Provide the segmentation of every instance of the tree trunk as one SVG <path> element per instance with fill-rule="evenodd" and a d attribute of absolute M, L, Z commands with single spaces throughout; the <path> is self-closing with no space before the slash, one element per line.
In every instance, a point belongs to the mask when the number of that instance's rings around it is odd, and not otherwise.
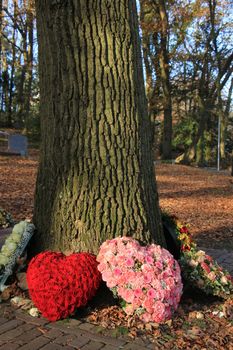
<path fill-rule="evenodd" d="M 147 243 L 156 242 L 164 245 L 152 157 L 151 126 L 147 111 L 143 78 L 135 1 L 115 1 L 79 0 L 61 1 L 37 0 L 36 4 L 38 28 L 41 100 L 41 122 L 42 136 L 41 157 L 36 189 L 34 220 L 38 232 L 34 239 L 38 250 L 49 249 L 84 251 L 96 252 L 103 241 L 116 236 L 128 235 Z"/>
<path fill-rule="evenodd" d="M 233 176 L 233 153 L 232 151 L 231 160 L 231 176 Z"/>
<path fill-rule="evenodd" d="M 13 93 L 14 86 L 15 74 L 16 54 L 16 31 L 17 11 L 17 5 L 16 1 L 13 2 L 14 6 L 14 11 L 13 24 L 12 43 L 12 57 L 11 70 L 9 84 L 9 94 L 8 113 L 8 117 L 7 115 L 8 122 L 8 126 L 11 127 L 12 125 L 12 109 L 13 97 L 14 91 Z"/>
<path fill-rule="evenodd" d="M 164 0 L 158 0 L 159 11 L 161 24 L 161 44 L 160 42 L 161 48 L 159 58 L 161 74 L 161 79 L 163 94 L 163 102 L 164 118 L 163 139 L 163 159 L 171 159 L 172 155 L 172 108 L 171 91 L 169 65 L 169 58 L 167 45 L 168 35 L 168 20 L 165 2 Z"/>
<path fill-rule="evenodd" d="M 0 117 L 2 112 L 3 99 L 3 95 L 2 80 L 2 27 L 3 9 L 3 2 L 4 1 L 0 0 L 0 78 L 1 76 L 0 83 Z"/>
<path fill-rule="evenodd" d="M 25 84 L 27 69 L 27 29 L 26 27 L 24 31 L 22 34 L 22 46 L 23 54 L 21 60 L 23 59 L 23 62 L 21 70 L 20 78 L 17 90 L 18 94 L 17 99 L 18 109 L 17 118 L 19 123 L 23 125 L 24 124 L 25 116 L 25 109 L 24 111 L 25 103 Z"/>
<path fill-rule="evenodd" d="M 33 7 L 32 1 L 28 4 L 27 15 L 28 37 L 27 58 L 27 74 L 26 85 L 24 93 L 25 97 L 24 98 L 24 105 L 25 125 L 27 132 L 29 128 L 28 124 L 29 120 L 30 110 L 32 94 L 33 68 L 34 52 L 34 30 L 33 26 L 34 22 Z"/>

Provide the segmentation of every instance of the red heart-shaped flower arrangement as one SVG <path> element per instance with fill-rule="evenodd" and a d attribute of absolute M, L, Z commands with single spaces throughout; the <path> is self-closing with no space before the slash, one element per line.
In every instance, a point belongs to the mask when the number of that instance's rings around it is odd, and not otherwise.
<path fill-rule="evenodd" d="M 101 279 L 101 275 L 97 268 L 97 263 L 94 255 L 87 253 L 74 253 L 69 256 L 59 253 L 47 251 L 39 254 L 30 261 L 27 272 L 27 280 L 30 296 L 35 305 L 40 311 L 44 317 L 51 321 L 55 321 L 59 319 L 65 318 L 72 314 L 76 308 L 85 306 L 90 299 L 94 296 L 99 286 Z"/>

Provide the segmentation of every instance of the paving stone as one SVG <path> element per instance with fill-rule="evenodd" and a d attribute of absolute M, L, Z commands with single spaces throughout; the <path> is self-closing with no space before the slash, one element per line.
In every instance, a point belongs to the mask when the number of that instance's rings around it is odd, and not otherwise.
<path fill-rule="evenodd" d="M 50 339 L 43 336 L 39 336 L 28 343 L 24 345 L 19 349 L 22 350 L 36 350 L 42 348 L 42 347 L 50 342 Z"/>
<path fill-rule="evenodd" d="M 57 328 L 57 329 L 61 328 L 61 327 L 66 329 L 67 327 L 68 329 L 71 328 L 78 327 L 82 322 L 78 320 L 74 319 L 67 319 L 65 320 L 61 320 L 54 322 L 49 323 L 48 326 L 51 328 Z"/>
<path fill-rule="evenodd" d="M 121 347 L 125 345 L 127 341 L 119 339 L 106 336 L 105 336 L 90 334 L 89 337 L 91 340 L 105 342 L 103 343 L 109 344 L 115 346 Z"/>
<path fill-rule="evenodd" d="M 89 338 L 82 336 L 78 336 L 78 337 L 72 340 L 73 341 L 68 341 L 68 344 L 73 347 L 78 348 L 80 348 L 88 343 L 90 340 Z"/>
<path fill-rule="evenodd" d="M 0 347 L 0 350 L 15 350 L 19 348 L 19 345 L 14 343 L 8 343 Z"/>
<path fill-rule="evenodd" d="M 59 337 L 63 335 L 63 334 L 60 330 L 56 329 L 50 329 L 49 331 L 44 334 L 44 336 L 50 338 L 50 339 L 54 339 Z"/>
<path fill-rule="evenodd" d="M 159 346 L 152 343 L 152 344 L 149 345 L 148 344 L 147 349 L 154 350 L 161 350 L 161 345 Z"/>
<path fill-rule="evenodd" d="M 8 321 L 10 321 L 8 319 L 1 317 L 0 318 L 0 325 L 1 325 L 7 322 Z"/>
<path fill-rule="evenodd" d="M 52 343 L 50 343 L 41 348 L 41 350 L 62 350 L 66 349 L 61 345 Z M 74 349 L 70 348 L 71 349 L 73 350 Z"/>
<path fill-rule="evenodd" d="M 49 323 L 49 321 L 42 317 L 38 318 L 39 317 L 33 317 L 28 314 L 25 313 L 21 310 L 16 310 L 16 318 L 24 321 L 28 323 L 34 324 L 40 326 L 41 326 L 45 325 Z"/>
<path fill-rule="evenodd" d="M 139 345 L 135 343 L 130 343 L 126 344 L 123 348 L 125 350 L 146 350 L 147 348 L 141 345 Z"/>
<path fill-rule="evenodd" d="M 34 326 L 30 324 L 24 324 L 22 325 L 21 325 L 16 328 L 10 330 L 2 334 L 1 335 L 1 340 L 6 341 L 12 340 L 13 339 L 19 336 L 25 332 L 32 329 Z"/>
<path fill-rule="evenodd" d="M 152 343 L 148 345 L 147 348 L 147 349 L 154 350 L 155 348 L 155 344 Z"/>
<path fill-rule="evenodd" d="M 82 347 L 81 350 L 98 350 L 103 348 L 104 346 L 104 344 L 99 342 L 91 341 L 90 342 Z"/>
<path fill-rule="evenodd" d="M 51 329 L 57 329 L 67 333 L 74 334 L 76 333 L 78 328 L 81 323 L 80 321 L 76 320 L 69 320 L 69 322 L 61 321 L 54 322 L 52 323 L 48 323 L 46 326 Z"/>
<path fill-rule="evenodd" d="M 16 343 L 22 346 L 23 345 L 24 345 L 36 338 L 40 336 L 41 336 L 41 332 L 36 328 L 34 328 L 17 337 L 18 338 L 14 340 L 14 343 Z"/>
<path fill-rule="evenodd" d="M 106 336 L 103 336 L 80 329 L 76 327 L 77 328 L 71 327 L 67 327 L 67 325 L 66 324 L 62 324 L 57 322 L 56 324 L 49 324 L 46 326 L 53 329 L 55 328 L 60 330 L 64 333 L 73 334 L 77 337 L 85 337 L 89 339 L 97 342 L 101 342 L 115 346 L 123 346 L 126 342 L 126 341 L 119 339 L 114 338 Z"/>
<path fill-rule="evenodd" d="M 54 338 L 54 342 L 62 345 L 66 345 L 68 342 L 72 341 L 75 337 L 75 335 L 73 334 L 65 334 L 67 335 L 63 335 L 55 339 Z"/>
<path fill-rule="evenodd" d="M 121 348 L 117 347 L 116 347 L 108 344 L 104 346 L 101 350 L 118 350 Z M 121 349 L 123 349 L 122 347 Z"/>
<path fill-rule="evenodd" d="M 133 343 L 139 345 L 143 347 L 145 347 L 150 344 L 152 343 L 149 341 L 150 340 L 139 338 L 137 338 L 133 340 Z"/>
<path fill-rule="evenodd" d="M 76 327 L 80 325 L 81 323 L 82 325 L 82 322 L 76 319 L 72 319 L 72 318 L 68 320 L 70 322 L 66 323 L 68 327 Z"/>
<path fill-rule="evenodd" d="M 87 322 L 83 323 L 81 323 L 78 327 L 79 329 L 89 331 L 95 331 L 96 326 Z"/>
<path fill-rule="evenodd" d="M 10 330 L 14 329 L 18 326 L 24 323 L 22 322 L 24 321 L 18 320 L 11 320 L 5 323 L 0 326 L 0 334 L 2 334 Z"/>

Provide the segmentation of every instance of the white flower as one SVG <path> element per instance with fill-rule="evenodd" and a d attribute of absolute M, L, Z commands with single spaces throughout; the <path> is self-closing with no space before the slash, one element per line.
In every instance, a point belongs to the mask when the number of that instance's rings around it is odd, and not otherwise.
<path fill-rule="evenodd" d="M 2 250 L 1 248 L 1 253 L 7 257 L 10 257 L 8 256 L 12 255 L 12 251 L 10 251 L 7 245 L 3 245 Z"/>
<path fill-rule="evenodd" d="M 6 265 L 8 263 L 9 259 L 8 257 L 2 254 L 0 254 L 0 265 Z"/>
<path fill-rule="evenodd" d="M 188 266 L 195 267 L 198 265 L 198 262 L 192 259 L 191 259 L 188 264 L 190 265 Z"/>
<path fill-rule="evenodd" d="M 228 282 L 227 278 L 224 276 L 222 276 L 220 281 L 221 281 L 222 284 L 227 284 Z"/>
<path fill-rule="evenodd" d="M 11 235 L 5 240 L 4 245 L 7 245 L 13 242 L 14 242 L 11 236 L 13 235 Z"/>
<path fill-rule="evenodd" d="M 204 255 L 205 255 L 205 251 L 199 250 L 198 250 L 196 254 L 201 256 Z"/>
<path fill-rule="evenodd" d="M 21 234 L 14 232 L 10 235 L 9 239 L 10 237 L 12 241 L 16 243 L 19 243 L 21 239 Z"/>
<path fill-rule="evenodd" d="M 34 307 L 29 310 L 29 314 L 33 317 L 38 317 L 39 315 L 39 310 L 36 308 Z"/>
<path fill-rule="evenodd" d="M 17 247 L 17 245 L 15 242 L 11 242 L 11 241 L 5 244 L 5 245 L 12 254 L 16 249 Z"/>
<path fill-rule="evenodd" d="M 12 233 L 16 233 L 22 235 L 27 225 L 27 222 L 26 221 L 22 221 L 20 222 L 13 227 Z"/>

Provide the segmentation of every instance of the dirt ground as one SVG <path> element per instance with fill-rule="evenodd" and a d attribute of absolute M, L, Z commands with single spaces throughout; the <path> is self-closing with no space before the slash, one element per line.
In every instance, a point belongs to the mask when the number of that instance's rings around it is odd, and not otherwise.
<path fill-rule="evenodd" d="M 202 246 L 207 247 L 223 247 L 233 251 L 233 177 L 230 176 L 230 172 L 220 172 L 173 164 L 156 164 L 156 174 L 160 201 L 160 205 L 163 210 L 176 215 L 184 223 L 189 224 L 190 231 L 194 236 L 195 240 Z M 33 210 L 33 201 L 38 161 L 38 152 L 31 151 L 29 157 L 25 159 L 18 156 L 0 156 L 0 206 L 11 213 L 16 220 L 28 218 L 31 219 Z"/>

